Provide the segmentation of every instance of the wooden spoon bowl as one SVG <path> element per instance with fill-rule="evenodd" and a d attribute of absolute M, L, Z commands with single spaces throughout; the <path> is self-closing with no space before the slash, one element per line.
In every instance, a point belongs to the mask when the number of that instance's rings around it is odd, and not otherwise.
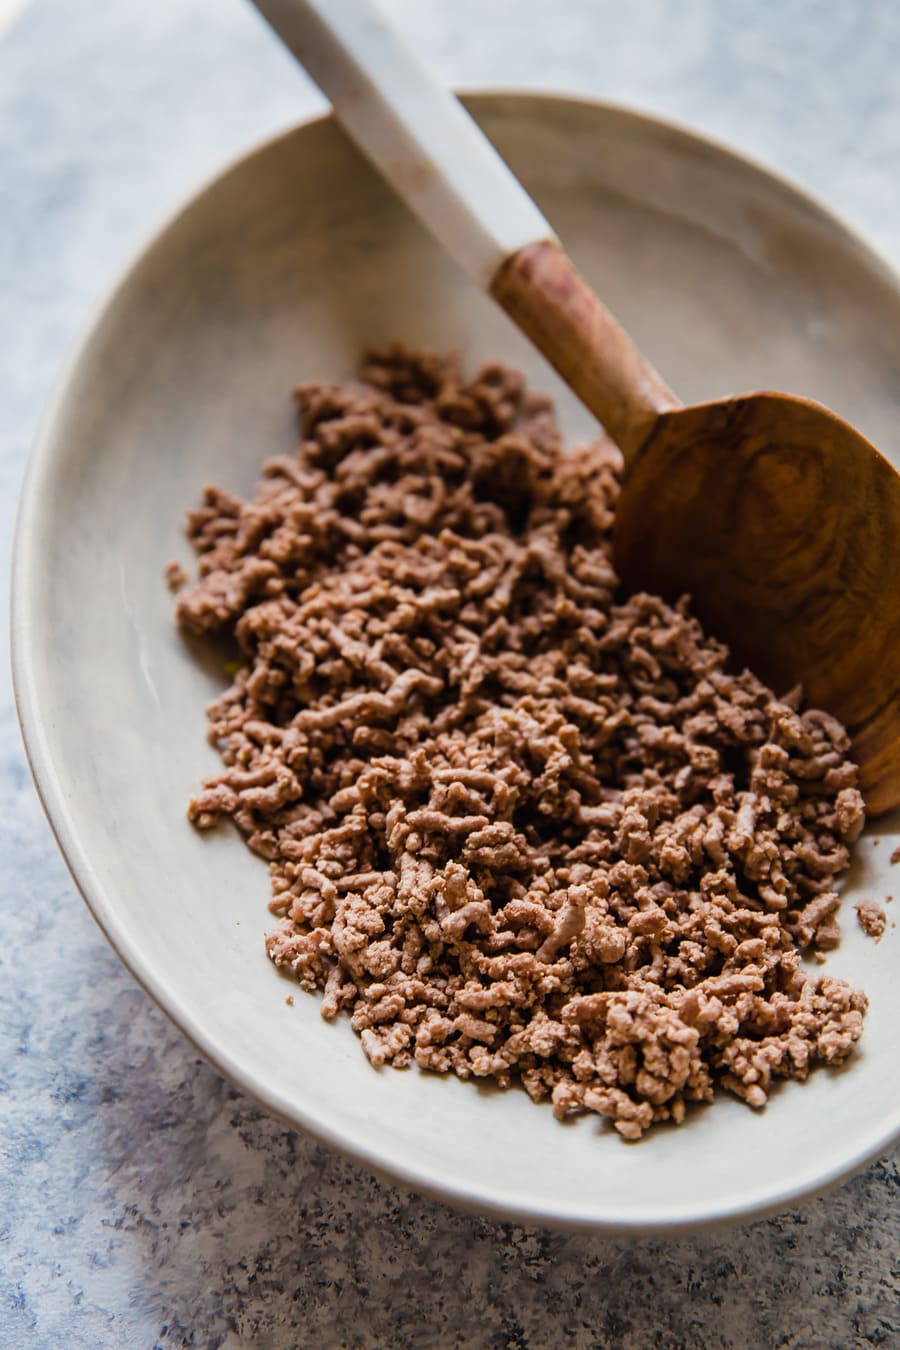
<path fill-rule="evenodd" d="M 760 392 L 683 407 L 554 243 L 541 243 L 519 253 L 499 270 L 492 293 L 600 418 L 623 450 L 625 469 L 614 539 L 616 564 L 625 589 L 654 591 L 673 601 L 686 592 L 707 629 L 729 643 L 733 656 L 782 693 L 801 683 L 806 700 L 836 715 L 849 729 L 869 813 L 878 814 L 900 804 L 900 477 L 886 459 L 849 424 L 813 400 L 772 392 Z"/>
<path fill-rule="evenodd" d="M 833 712 L 849 730 L 869 811 L 874 814 L 897 805 L 900 763 L 900 479 L 889 463 L 846 422 L 813 401 L 772 393 L 757 393 L 663 413 L 630 464 L 619 506 L 615 542 L 617 567 L 628 589 L 654 589 L 671 598 L 688 591 L 706 628 L 727 640 L 735 657 L 780 691 L 799 681 L 809 702 Z"/>

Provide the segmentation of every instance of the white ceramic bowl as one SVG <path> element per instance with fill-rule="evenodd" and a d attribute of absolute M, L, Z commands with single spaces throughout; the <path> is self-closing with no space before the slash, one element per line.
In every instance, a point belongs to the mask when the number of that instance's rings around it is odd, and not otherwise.
<path fill-rule="evenodd" d="M 172 556 L 188 560 L 182 517 L 207 481 L 248 492 L 263 458 L 294 446 L 291 388 L 297 380 L 351 375 L 365 343 L 392 338 L 521 362 L 536 383 L 558 394 L 565 427 L 574 437 L 590 431 L 590 420 L 486 298 L 481 297 L 405 212 L 328 119 L 262 147 L 202 191 L 153 241 L 110 296 L 70 366 L 33 453 L 21 507 L 14 578 L 14 671 L 20 714 L 38 788 L 73 875 L 104 932 L 140 982 L 214 1066 L 269 1109 L 381 1173 L 479 1211 L 545 1223 L 640 1230 L 698 1226 L 777 1209 L 844 1176 L 887 1148 L 900 1129 L 897 1085 L 898 941 L 892 930 L 878 947 L 860 934 L 850 908 L 853 898 L 888 894 L 898 821 L 882 822 L 863 841 L 846 889 L 843 945 L 827 967 L 867 988 L 873 1001 L 860 1051 L 846 1068 L 781 1088 L 761 1115 L 727 1098 L 629 1147 L 593 1116 L 562 1126 L 519 1091 L 500 1093 L 421 1073 L 372 1070 L 346 1020 L 326 1025 L 310 995 L 285 1006 L 286 985 L 263 955 L 267 870 L 232 833 L 198 836 L 184 820 L 188 795 L 219 760 L 205 742 L 204 706 L 220 686 L 220 674 L 197 663 L 176 631 L 162 567 Z M 888 268 L 820 206 L 753 165 L 678 129 L 609 107 L 547 97 L 489 94 L 468 100 L 480 121 L 546 212 L 584 271 L 674 387 L 688 400 L 767 386 L 820 397 L 891 455 L 897 453 L 900 285 Z"/>

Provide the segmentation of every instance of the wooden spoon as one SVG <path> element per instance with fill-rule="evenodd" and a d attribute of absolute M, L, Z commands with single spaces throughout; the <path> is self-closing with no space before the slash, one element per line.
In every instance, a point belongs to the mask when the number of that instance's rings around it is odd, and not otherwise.
<path fill-rule="evenodd" d="M 849 728 L 869 813 L 880 813 L 900 804 L 900 476 L 870 443 L 843 420 L 812 400 L 764 391 L 684 407 L 574 268 L 540 212 L 457 100 L 430 77 L 369 0 L 254 0 L 258 8 L 330 99 L 338 119 L 393 186 L 473 278 L 494 297 L 602 423 L 624 453 L 624 476 L 614 538 L 615 561 L 624 586 L 676 598 L 687 591 L 704 626 L 728 643 L 734 655 L 781 692 L 800 682 L 808 701 L 831 712 Z"/>

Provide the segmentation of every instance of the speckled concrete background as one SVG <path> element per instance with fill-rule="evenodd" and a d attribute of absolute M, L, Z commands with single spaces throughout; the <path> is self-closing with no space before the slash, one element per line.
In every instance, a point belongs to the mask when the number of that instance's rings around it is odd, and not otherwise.
<path fill-rule="evenodd" d="M 74 892 L 31 790 L 5 683 L 0 724 L 0 1148 L 0 1347 L 4 1350 L 93 1350 L 124 1347 L 322 1348 L 532 1347 L 807 1350 L 900 1345 L 897 1155 L 796 1213 L 704 1239 L 634 1243 L 547 1234 L 465 1217 L 381 1183 L 267 1118 L 202 1064 L 118 965 Z M 78 0 L 36 0 L 0 41 L 0 527 L 8 549 L 15 496 L 29 442 L 61 360 L 91 308 L 134 248 L 197 182 L 259 138 L 308 114 L 321 102 L 240 0 Z M 592 93 L 668 114 L 731 142 L 814 188 L 900 264 L 900 9 L 894 0 L 839 4 L 836 0 L 489 0 L 385 0 L 444 77 L 468 85 L 540 86 Z"/>

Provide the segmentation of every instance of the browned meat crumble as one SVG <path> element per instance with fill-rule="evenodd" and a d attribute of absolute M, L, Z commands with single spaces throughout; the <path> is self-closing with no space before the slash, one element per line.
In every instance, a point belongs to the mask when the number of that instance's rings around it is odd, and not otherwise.
<path fill-rule="evenodd" d="M 210 486 L 188 529 L 199 555 L 199 581 L 177 600 L 178 621 L 190 634 L 235 633 L 244 661 L 228 691 L 209 709 L 210 735 L 226 766 L 190 803 L 189 817 L 202 830 L 229 816 L 270 867 L 276 927 L 266 940 L 270 958 L 308 990 L 323 990 L 322 1016 L 348 1012 L 370 1061 L 522 1084 L 534 1099 L 550 1098 L 557 1116 L 594 1110 L 632 1140 L 658 1120 L 682 1121 L 688 1101 L 710 1101 L 717 1083 L 758 1108 L 778 1078 L 805 1078 L 812 1065 L 843 1060 L 861 1034 L 867 998 L 836 978 L 808 978 L 799 952 L 832 948 L 839 939 L 834 882 L 864 821 L 844 728 L 819 709 L 801 710 L 798 691 L 779 699 L 749 672 L 731 673 L 725 647 L 703 633 L 685 601 L 673 608 L 651 594 L 618 600 L 609 546 L 621 458 L 608 439 L 564 454 L 549 401 L 528 393 L 518 372 L 489 363 L 467 383 L 455 361 L 393 349 L 372 357 L 357 385 L 308 384 L 297 389 L 301 437 L 298 453 L 270 461 L 250 502 Z"/>
<path fill-rule="evenodd" d="M 190 579 L 188 574 L 182 565 L 177 561 L 171 561 L 166 565 L 165 572 L 166 580 L 170 590 L 174 593 L 187 584 Z"/>
<path fill-rule="evenodd" d="M 873 900 L 862 900 L 855 905 L 859 925 L 866 934 L 877 942 L 882 938 L 887 926 L 887 915 L 885 910 Z"/>

